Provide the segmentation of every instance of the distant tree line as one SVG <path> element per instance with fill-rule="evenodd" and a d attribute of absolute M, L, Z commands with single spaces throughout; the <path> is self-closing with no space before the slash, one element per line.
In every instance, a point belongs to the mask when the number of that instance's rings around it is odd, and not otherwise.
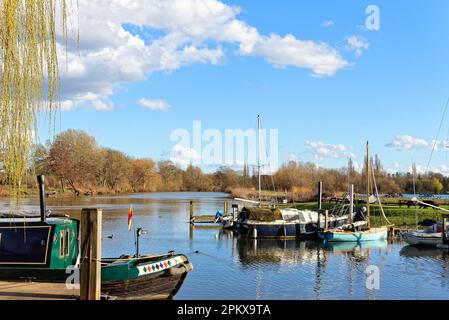
<path fill-rule="evenodd" d="M 27 183 L 30 188 L 35 187 L 35 174 L 46 174 L 48 189 L 56 193 L 70 193 L 78 196 L 100 194 L 134 192 L 168 192 L 191 191 L 233 192 L 234 194 L 244 196 L 255 191 L 258 185 L 257 169 L 245 165 L 240 172 L 227 167 L 221 167 L 213 173 L 205 173 L 200 168 L 190 165 L 184 170 L 170 161 L 155 162 L 151 159 L 138 159 L 128 156 L 122 152 L 99 146 L 93 137 L 82 131 L 68 130 L 58 135 L 53 142 L 36 146 L 30 160 L 32 165 Z M 338 169 L 328 169 L 322 168 L 313 163 L 291 162 L 284 164 L 273 176 L 262 176 L 262 189 L 273 191 L 301 200 L 313 197 L 316 193 L 316 185 L 319 180 L 324 182 L 326 195 L 339 195 L 347 191 L 349 183 L 354 184 L 357 193 L 366 193 L 366 169 L 358 173 L 351 160 L 346 167 Z M 417 174 L 416 172 L 390 174 L 385 171 L 377 154 L 372 161 L 379 193 L 417 193 L 434 194 L 447 193 L 449 189 L 449 178 L 438 173 Z"/>

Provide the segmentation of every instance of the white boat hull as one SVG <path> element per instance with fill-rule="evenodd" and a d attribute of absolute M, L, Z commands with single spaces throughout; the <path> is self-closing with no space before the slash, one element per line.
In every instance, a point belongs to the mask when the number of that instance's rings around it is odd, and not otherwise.
<path fill-rule="evenodd" d="M 429 246 L 436 247 L 439 245 L 443 244 L 443 242 L 442 233 L 428 233 L 422 232 L 416 231 L 418 232 L 412 232 L 404 233 L 402 236 L 403 240 L 409 244 L 413 246 Z"/>

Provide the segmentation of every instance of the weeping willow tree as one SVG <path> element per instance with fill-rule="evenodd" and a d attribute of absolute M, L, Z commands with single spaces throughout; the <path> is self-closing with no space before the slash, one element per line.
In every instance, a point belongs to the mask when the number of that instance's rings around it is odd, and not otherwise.
<path fill-rule="evenodd" d="M 57 44 L 58 28 L 62 29 L 60 33 L 67 43 L 67 24 L 68 10 L 72 3 L 67 0 L 0 0 L 0 162 L 4 162 L 4 182 L 10 185 L 15 194 L 19 194 L 25 180 L 27 172 L 30 166 L 30 151 L 37 138 L 37 117 L 40 112 L 45 113 L 51 128 L 54 117 L 58 110 L 59 77 Z"/>

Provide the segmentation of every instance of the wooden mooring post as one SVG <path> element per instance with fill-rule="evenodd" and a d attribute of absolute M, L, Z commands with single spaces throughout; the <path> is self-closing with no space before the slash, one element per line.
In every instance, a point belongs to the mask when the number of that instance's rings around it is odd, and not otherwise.
<path fill-rule="evenodd" d="M 318 183 L 318 211 L 321 211 L 322 209 L 322 205 L 323 189 L 323 183 L 324 182 L 320 181 Z"/>
<path fill-rule="evenodd" d="M 81 224 L 80 228 L 81 236 L 81 247 L 80 286 L 80 300 L 100 300 L 101 296 L 101 258 L 102 220 L 102 209 L 83 209 L 81 215 Z"/>
<path fill-rule="evenodd" d="M 449 225 L 449 216 L 448 214 L 444 214 L 446 215 L 443 215 L 443 244 L 445 245 L 449 245 L 448 229 Z"/>
<path fill-rule="evenodd" d="M 192 201 L 190 201 L 190 223 L 194 223 L 195 218 L 194 215 L 195 211 L 194 206 L 194 202 Z"/>
<path fill-rule="evenodd" d="M 325 220 L 324 231 L 327 231 L 329 226 L 329 210 L 325 210 Z"/>

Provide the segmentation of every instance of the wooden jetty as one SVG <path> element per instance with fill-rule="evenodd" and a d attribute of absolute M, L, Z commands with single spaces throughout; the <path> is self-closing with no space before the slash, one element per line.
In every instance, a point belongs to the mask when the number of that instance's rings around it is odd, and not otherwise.
<path fill-rule="evenodd" d="M 217 227 L 222 227 L 218 224 L 216 224 L 216 216 L 214 215 L 203 215 L 195 216 L 195 203 L 192 201 L 190 201 L 190 220 L 189 220 L 191 224 L 196 225 L 196 224 L 201 225 L 213 224 Z M 224 202 L 224 214 L 225 216 L 228 212 L 228 208 L 229 208 L 228 202 Z"/>
<path fill-rule="evenodd" d="M 388 232 L 389 238 L 399 238 L 403 233 L 415 231 L 416 230 L 408 227 L 400 227 L 392 226 L 388 228 Z"/>
<path fill-rule="evenodd" d="M 194 216 L 194 217 L 190 219 L 190 223 L 195 224 L 215 224 L 215 216 L 209 215 L 202 215 L 200 216 Z"/>
<path fill-rule="evenodd" d="M 80 289 L 69 289 L 65 284 L 26 282 L 18 282 L 0 281 L 0 300 L 80 300 Z"/>

